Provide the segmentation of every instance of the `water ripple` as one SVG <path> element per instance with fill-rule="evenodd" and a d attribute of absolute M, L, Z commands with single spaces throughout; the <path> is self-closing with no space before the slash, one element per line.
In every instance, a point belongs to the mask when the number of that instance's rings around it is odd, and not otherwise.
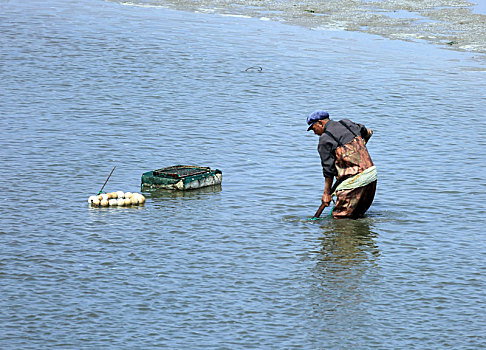
<path fill-rule="evenodd" d="M 0 343 L 4 349 L 75 348 L 311 348 L 423 348 L 450 347 L 479 348 L 486 345 L 481 329 L 484 294 L 484 190 L 484 79 L 478 79 L 478 71 L 463 69 L 471 64 L 467 55 L 417 44 L 388 41 L 356 33 L 315 31 L 245 18 L 184 13 L 156 7 L 129 7 L 110 2 L 51 2 L 49 7 L 35 1 L 26 3 L 2 2 L 0 48 L 0 152 L 4 177 L 0 184 L 3 196 L 0 236 L 0 294 Z M 317 138 L 305 132 L 305 115 L 318 108 L 328 108 L 332 118 L 348 117 L 375 129 L 368 148 L 379 170 L 378 193 L 366 217 L 359 220 L 308 220 L 319 206 L 324 183 L 317 153 Z M 140 191 L 141 173 L 174 164 L 206 165 L 223 170 L 223 185 L 191 192 L 147 191 L 145 206 L 126 208 L 89 208 L 86 197 L 99 191 L 113 166 L 118 166 L 104 190 Z M 251 66 L 263 67 L 257 72 L 244 72 Z"/>

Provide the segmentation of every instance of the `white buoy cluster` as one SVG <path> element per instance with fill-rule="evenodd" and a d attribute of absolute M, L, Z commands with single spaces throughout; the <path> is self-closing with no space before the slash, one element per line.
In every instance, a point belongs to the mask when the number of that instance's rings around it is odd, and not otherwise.
<path fill-rule="evenodd" d="M 88 202 L 91 206 L 97 207 L 118 206 L 122 206 L 143 205 L 145 202 L 145 198 L 142 194 L 129 192 L 117 191 L 118 192 L 103 193 L 95 196 L 95 195 L 89 197 Z"/>

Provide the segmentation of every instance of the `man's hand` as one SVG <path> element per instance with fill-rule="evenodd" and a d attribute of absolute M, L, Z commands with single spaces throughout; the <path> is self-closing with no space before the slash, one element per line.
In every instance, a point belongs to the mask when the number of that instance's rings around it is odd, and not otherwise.
<path fill-rule="evenodd" d="M 368 134 L 367 135 L 365 139 L 364 138 L 365 144 L 367 144 L 367 143 L 373 134 L 373 131 L 371 129 L 367 129 Z"/>
<path fill-rule="evenodd" d="M 327 207 L 329 206 L 332 199 L 331 195 L 326 193 L 324 193 L 321 200 L 322 200 L 322 203 Z"/>

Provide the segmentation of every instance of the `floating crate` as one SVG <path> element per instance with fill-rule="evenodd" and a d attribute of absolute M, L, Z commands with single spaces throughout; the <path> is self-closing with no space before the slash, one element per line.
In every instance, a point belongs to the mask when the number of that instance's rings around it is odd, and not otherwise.
<path fill-rule="evenodd" d="M 221 184 L 222 180 L 222 172 L 217 169 L 213 170 L 208 167 L 177 165 L 154 170 L 142 174 L 141 184 L 142 182 L 142 188 L 157 188 L 179 190 L 186 190 Z"/>

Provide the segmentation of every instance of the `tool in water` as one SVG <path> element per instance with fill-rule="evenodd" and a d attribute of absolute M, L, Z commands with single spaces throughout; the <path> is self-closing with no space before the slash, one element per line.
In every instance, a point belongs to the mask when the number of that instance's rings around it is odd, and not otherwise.
<path fill-rule="evenodd" d="M 323 220 L 324 218 L 320 218 L 320 214 L 321 215 L 323 211 L 326 207 L 324 204 L 321 204 L 317 211 L 312 218 L 308 219 L 309 220 L 317 220 L 321 219 Z M 331 207 L 331 209 L 325 218 L 328 218 L 332 217 L 332 213 L 335 205 L 334 199 L 333 202 L 334 202 L 334 206 Z"/>
<path fill-rule="evenodd" d="M 108 177 L 103 185 L 101 189 L 98 193 L 98 195 L 101 194 L 106 184 L 114 171 L 116 167 L 117 166 L 114 166 Z"/>
<path fill-rule="evenodd" d="M 319 218 L 325 208 L 326 207 L 328 207 L 323 203 L 322 203 L 314 215 L 312 219 L 316 219 Z"/>
<path fill-rule="evenodd" d="M 326 206 L 324 203 L 322 203 L 314 215 L 311 219 L 311 220 L 315 220 L 319 218 L 323 211 Z M 331 189 L 331 194 L 333 194 L 334 193 L 336 189 L 343 180 L 341 180 L 335 182 Z M 334 207 L 332 207 L 330 212 L 328 216 L 331 216 L 333 211 Z M 334 200 L 333 201 L 334 203 Z"/>

